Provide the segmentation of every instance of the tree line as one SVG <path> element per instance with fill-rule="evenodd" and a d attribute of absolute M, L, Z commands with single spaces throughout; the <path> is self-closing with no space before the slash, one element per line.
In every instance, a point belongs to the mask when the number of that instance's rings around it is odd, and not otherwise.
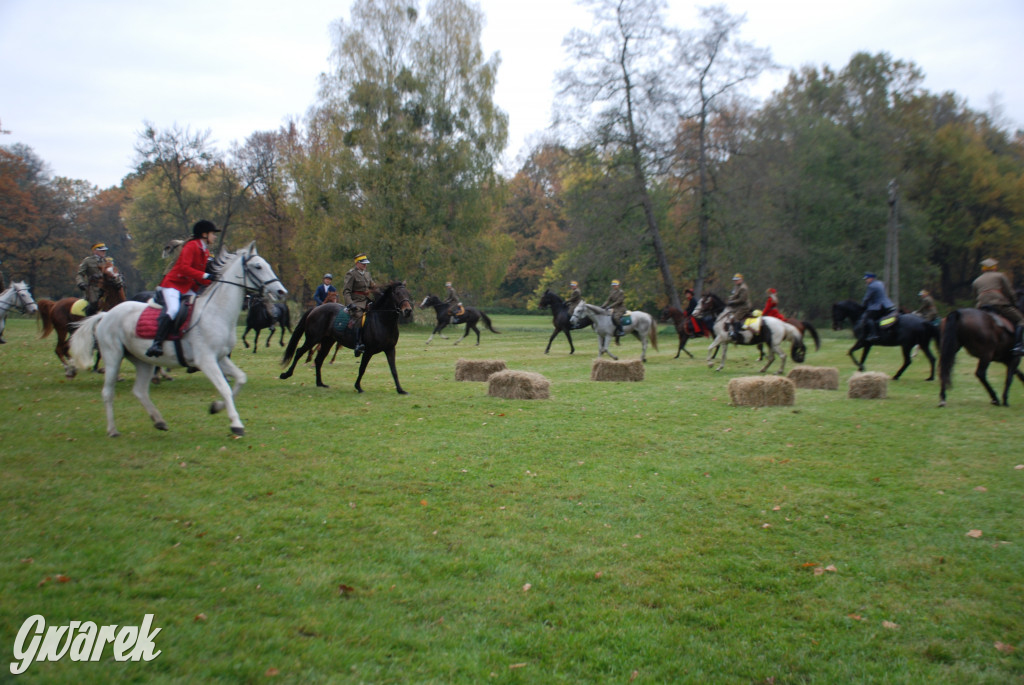
<path fill-rule="evenodd" d="M 734 271 L 743 273 L 755 292 L 776 287 L 785 312 L 808 318 L 826 318 L 833 301 L 861 296 L 863 271 L 883 271 L 892 188 L 898 189 L 899 284 L 904 306 L 915 308 L 917 291 L 925 287 L 948 305 L 965 302 L 980 259 L 994 255 L 1020 285 L 1024 276 L 1024 133 L 1010 131 L 998 112 L 976 113 L 956 93 L 929 93 L 919 67 L 886 54 L 856 53 L 843 68 L 807 66 L 789 74 L 787 85 L 759 104 L 746 95 L 748 86 L 773 65 L 769 51 L 740 40 L 743 19 L 718 6 L 702 9 L 698 26 L 687 31 L 666 24 L 662 0 L 587 0 L 596 28 L 566 35 L 567 66 L 559 75 L 554 124 L 509 178 L 495 171 L 507 139 L 508 116 L 492 100 L 501 57 L 484 54 L 479 40 L 485 17 L 476 4 L 462 0 L 435 0 L 421 13 L 415 3 L 396 0 L 356 0 L 349 17 L 333 23 L 332 69 L 322 75 L 319 95 L 304 116 L 219 151 L 211 142 L 212 132 L 145 122 L 136 140 L 134 170 L 116 187 L 101 190 L 85 181 L 54 177 L 31 149 L 19 144 L 0 146 L 0 267 L 8 278 L 26 278 L 40 297 L 71 292 L 75 270 L 93 242 L 105 241 L 134 289 L 152 289 L 168 266 L 160 255 L 167 240 L 188 236 L 192 222 L 207 217 L 223 228 L 218 240 L 233 248 L 254 240 L 292 293 L 305 303 L 325 272 L 345 271 L 358 251 L 370 252 L 377 278 L 404 278 L 416 292 L 440 292 L 450 279 L 468 302 L 528 309 L 548 287 L 561 292 L 575 279 L 590 299 L 604 298 L 610 279 L 621 279 L 630 306 L 652 310 L 678 303 L 681 289 L 728 291 Z"/>

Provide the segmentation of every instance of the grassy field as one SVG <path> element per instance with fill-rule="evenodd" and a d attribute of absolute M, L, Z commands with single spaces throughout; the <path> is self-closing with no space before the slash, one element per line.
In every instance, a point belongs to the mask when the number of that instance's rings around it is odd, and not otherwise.
<path fill-rule="evenodd" d="M 829 333 L 805 363 L 840 368 L 840 391 L 798 390 L 794 407 L 754 409 L 729 406 L 727 381 L 758 370 L 754 349 L 732 348 L 725 372 L 710 371 L 703 362 L 704 344 L 690 341 L 698 360 L 674 359 L 676 339 L 664 326 L 641 383 L 596 383 L 588 380 L 597 342 L 590 330 L 578 331 L 574 357 L 561 336 L 544 356 L 551 318 L 499 316 L 478 347 L 437 338 L 426 347 L 427 326 L 404 327 L 398 351 L 398 373 L 409 396 L 397 396 L 383 357 L 373 358 L 359 396 L 352 389 L 357 366 L 349 350 L 324 372 L 329 389 L 315 388 L 311 366 L 279 381 L 281 347 L 234 351 L 250 380 L 237 400 L 247 436 L 232 440 L 226 416 L 205 411 L 217 395 L 204 376 L 180 373 L 151 392 L 172 430 L 157 432 L 129 389 L 133 370 L 126 364 L 116 403 L 120 440 L 106 438 L 99 375 L 64 380 L 50 340 L 38 340 L 35 321 L 12 317 L 0 355 L 0 644 L 9 656 L 23 621 L 38 613 L 52 626 L 76 621 L 137 625 L 152 612 L 161 656 L 147 663 L 115 663 L 108 649 L 99 663 L 35 662 L 21 678 L 28 682 L 692 683 L 1006 683 L 1024 680 L 1024 472 L 1020 436 L 1024 391 L 1014 387 L 1009 408 L 993 408 L 973 375 L 974 362 L 961 354 L 948 407 L 937 409 L 938 392 L 920 355 L 884 400 L 847 399 L 849 332 Z M 552 381 L 550 400 L 489 399 L 485 384 L 453 381 L 458 358 L 505 360 L 510 368 L 540 372 Z M 867 368 L 892 373 L 899 365 L 898 350 L 874 349 Z M 639 343 L 625 340 L 623 358 L 639 358 Z"/>

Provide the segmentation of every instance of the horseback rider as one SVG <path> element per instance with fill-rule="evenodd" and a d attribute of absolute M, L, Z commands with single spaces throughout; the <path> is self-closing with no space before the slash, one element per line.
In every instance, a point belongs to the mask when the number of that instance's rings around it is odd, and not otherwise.
<path fill-rule="evenodd" d="M 323 277 L 323 281 L 317 288 L 314 294 L 314 302 L 316 306 L 318 306 L 324 303 L 329 293 L 338 291 L 333 284 L 333 277 L 331 273 L 325 273 Z"/>
<path fill-rule="evenodd" d="M 993 311 L 1007 319 L 1015 326 L 1014 345 L 1010 353 L 1015 356 L 1024 356 L 1024 316 L 1014 303 L 1014 291 L 1008 278 L 1002 273 L 996 270 L 998 266 L 997 259 L 987 258 L 981 262 L 982 274 L 974 280 L 972 286 L 977 298 L 976 308 Z"/>
<path fill-rule="evenodd" d="M 606 301 L 601 307 L 612 309 L 612 320 L 615 326 L 614 335 L 617 341 L 624 333 L 621 321 L 626 311 L 624 300 L 624 293 L 620 287 L 620 282 L 617 278 L 611 281 L 611 290 Z"/>
<path fill-rule="evenodd" d="M 365 349 L 362 340 L 362 330 L 366 308 L 372 301 L 370 294 L 377 287 L 368 270 L 370 261 L 365 253 L 359 252 L 354 259 L 355 265 L 346 273 L 342 293 L 345 305 L 351 317 L 349 326 L 356 329 L 356 340 L 354 348 L 354 356 L 359 357 Z"/>
<path fill-rule="evenodd" d="M 767 298 L 761 314 L 763 316 L 767 316 L 777 318 L 784 321 L 786 320 L 777 307 L 779 300 L 776 288 L 769 288 L 767 291 Z"/>
<path fill-rule="evenodd" d="M 92 253 L 81 262 L 76 277 L 76 285 L 83 293 L 88 304 L 85 310 L 87 317 L 95 314 L 98 310 L 98 303 L 103 294 L 102 286 L 103 280 L 103 268 L 107 262 L 107 246 L 103 243 L 97 243 L 92 246 Z"/>
<path fill-rule="evenodd" d="M 732 326 L 734 335 L 739 335 L 745 320 L 750 315 L 752 308 L 749 291 L 748 287 L 741 273 L 735 273 L 732 279 L 735 285 L 726 302 L 726 307 L 725 312 L 731 315 L 732 319 Z"/>
<path fill-rule="evenodd" d="M 456 323 L 455 319 L 459 316 L 465 315 L 465 310 L 458 294 L 454 288 L 451 281 L 445 282 L 446 292 L 446 296 L 444 303 L 449 305 L 449 311 L 451 315 L 451 324 Z"/>
<path fill-rule="evenodd" d="M 212 221 L 200 220 L 193 225 L 192 238 L 183 244 L 174 265 L 162 280 L 157 290 L 162 297 L 164 307 L 158 318 L 156 335 L 152 344 L 146 352 L 146 357 L 159 357 L 163 355 L 163 343 L 173 330 L 174 323 L 180 310 L 181 296 L 196 295 L 196 288 L 210 285 L 212 276 L 207 270 L 210 257 L 209 245 L 214 233 L 221 232 Z"/>
<path fill-rule="evenodd" d="M 861 319 L 865 332 L 864 343 L 874 344 L 880 341 L 879 320 L 885 316 L 895 312 L 896 307 L 888 297 L 884 283 L 872 272 L 866 272 L 863 277 L 866 282 L 866 291 L 861 304 L 865 309 Z"/>
<path fill-rule="evenodd" d="M 566 302 L 567 311 L 571 314 L 582 299 L 582 295 L 577 282 L 578 281 L 572 280 L 569 283 L 570 292 Z"/>
<path fill-rule="evenodd" d="M 919 308 L 913 314 L 923 319 L 928 323 L 932 323 L 939 318 L 937 308 L 934 300 L 927 289 L 921 289 L 918 294 L 921 301 Z"/>

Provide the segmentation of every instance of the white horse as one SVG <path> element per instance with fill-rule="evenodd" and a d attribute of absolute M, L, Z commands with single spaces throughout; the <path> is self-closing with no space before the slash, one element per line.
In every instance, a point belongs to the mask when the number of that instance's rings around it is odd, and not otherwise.
<path fill-rule="evenodd" d="M 731 316 L 724 312 L 715 322 L 713 329 L 715 336 L 708 350 L 707 363 L 710 368 L 713 364 L 714 352 L 718 346 L 722 346 L 722 358 L 716 370 L 723 370 L 726 359 L 728 343 L 747 345 L 763 344 L 769 349 L 767 363 L 759 370 L 762 374 L 773 364 L 776 355 L 782 360 L 777 374 L 782 375 L 785 369 L 786 355 L 782 347 L 785 342 L 791 343 L 795 361 L 802 361 L 805 349 L 801 332 L 794 326 L 776 317 L 759 317 L 752 325 L 743 327 L 737 335 L 733 329 Z M 820 344 L 815 332 L 815 344 Z"/>
<path fill-rule="evenodd" d="M 4 342 L 2 337 L 6 324 L 6 316 L 11 309 L 17 309 L 23 313 L 33 314 L 37 312 L 38 308 L 29 291 L 27 284 L 23 280 L 15 283 L 0 293 L 0 342 Z"/>
<path fill-rule="evenodd" d="M 573 326 L 578 325 L 583 319 L 588 318 L 598 337 L 599 345 L 599 357 L 604 354 L 608 354 L 612 359 L 619 360 L 609 349 L 609 342 L 614 336 L 615 326 L 612 320 L 611 310 L 581 301 L 576 307 L 572 314 L 570 321 Z M 623 326 L 624 334 L 633 333 L 642 343 L 642 361 L 646 362 L 646 354 L 649 340 L 655 350 L 658 350 L 657 337 L 657 330 L 650 315 L 642 311 L 626 311 L 632 320 L 628 325 Z"/>
<path fill-rule="evenodd" d="M 246 374 L 228 357 L 236 343 L 236 329 L 246 291 L 265 292 L 273 299 L 283 299 L 288 293 L 269 264 L 257 254 L 254 242 L 244 249 L 234 253 L 221 250 L 214 267 L 214 283 L 196 298 L 190 322 L 182 337 L 183 356 L 187 364 L 199 368 L 211 381 L 223 398 L 210 406 L 211 414 L 227 409 L 233 434 L 244 435 L 244 428 L 234 404 L 234 398 L 247 380 Z M 76 366 L 83 369 L 91 365 L 92 349 L 96 343 L 106 364 L 104 385 L 102 393 L 107 415 L 107 435 L 118 437 L 113 414 L 114 389 L 122 360 L 126 356 L 136 367 L 136 378 L 133 391 L 159 430 L 167 430 L 168 426 L 149 397 L 149 386 L 155 367 L 181 366 L 172 341 L 165 343 L 163 357 L 149 358 L 145 353 L 152 340 L 136 337 L 136 324 L 147 305 L 129 300 L 105 312 L 84 319 L 71 339 L 71 356 Z M 225 377 L 230 375 L 235 381 L 233 389 Z"/>

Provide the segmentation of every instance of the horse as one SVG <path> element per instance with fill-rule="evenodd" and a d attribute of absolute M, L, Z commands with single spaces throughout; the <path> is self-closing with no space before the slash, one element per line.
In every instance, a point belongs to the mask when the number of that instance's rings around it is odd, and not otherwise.
<path fill-rule="evenodd" d="M 249 347 L 246 337 L 250 330 L 256 330 L 253 346 L 253 353 L 257 353 L 260 330 L 267 328 L 271 329 L 267 338 L 266 347 L 270 346 L 272 338 L 278 325 L 280 325 L 280 346 L 284 347 L 284 336 L 286 331 L 291 332 L 290 313 L 287 304 L 282 302 L 272 303 L 265 303 L 261 297 L 251 294 L 246 299 L 242 309 L 247 309 L 246 327 L 242 337 L 242 341 L 245 348 Z"/>
<path fill-rule="evenodd" d="M 900 314 L 897 321 L 890 326 L 879 329 L 879 342 L 869 343 L 865 341 L 866 334 L 863 323 L 859 321 L 853 328 L 857 341 L 847 353 L 862 373 L 865 369 L 864 363 L 872 346 L 876 345 L 893 347 L 898 346 L 902 348 L 903 363 L 892 379 L 898 380 L 906 368 L 910 365 L 912 360 L 911 351 L 915 346 L 919 346 L 929 360 L 930 366 L 930 374 L 926 381 L 934 381 L 936 360 L 929 347 L 930 341 L 934 339 L 938 348 L 940 332 L 937 327 L 912 314 Z M 860 361 L 855 358 L 854 352 L 859 349 L 863 349 Z"/>
<path fill-rule="evenodd" d="M 720 338 L 728 338 L 731 343 L 738 345 L 765 345 L 768 349 L 768 360 L 759 373 L 765 373 L 775 360 L 776 355 L 782 360 L 776 373 L 780 376 L 785 372 L 785 354 L 782 350 L 782 343 L 792 343 L 790 352 L 794 361 L 803 362 L 807 352 L 803 334 L 798 327 L 774 316 L 759 316 L 756 323 L 736 331 L 730 326 L 723 314 L 715 323 L 715 339 L 711 345 L 721 344 Z M 818 338 L 818 333 L 810 324 L 803 322 L 804 326 L 814 339 L 814 349 L 821 349 L 821 342 Z M 722 347 L 722 359 L 716 371 L 724 369 L 727 347 Z M 708 367 L 712 366 L 712 358 L 709 354 Z"/>
<path fill-rule="evenodd" d="M 172 381 L 174 379 L 166 368 L 157 366 L 155 370 L 152 381 L 153 384 L 158 384 L 163 381 Z M 155 299 L 156 291 L 140 291 L 130 297 L 129 300 L 137 302 L 146 303 Z M 174 246 L 173 243 L 182 243 L 185 241 L 175 240 L 165 246 L 165 251 Z M 193 373 L 196 369 L 190 369 Z"/>
<path fill-rule="evenodd" d="M 570 355 L 574 354 L 575 350 L 571 335 L 571 331 L 573 327 L 570 320 L 572 315 L 563 299 L 550 290 L 546 290 L 539 302 L 539 308 L 551 308 L 555 330 L 550 337 L 545 351 L 545 355 L 549 353 L 552 342 L 560 332 L 565 334 L 570 346 Z"/>
<path fill-rule="evenodd" d="M 669 306 L 663 309 L 658 319 L 659 323 L 667 323 L 672 322 L 679 337 L 679 346 L 674 359 L 678 359 L 681 352 L 685 352 L 692 360 L 693 354 L 684 348 L 688 340 L 697 336 L 710 337 L 710 330 L 692 315 L 674 306 Z"/>
<path fill-rule="evenodd" d="M 975 374 L 989 394 L 993 405 L 1000 406 L 999 398 L 987 379 L 987 370 L 992 361 L 1004 364 L 1007 368 L 1002 397 L 1002 406 L 1008 406 L 1008 394 L 1015 376 L 1024 383 L 1024 376 L 1019 369 L 1020 358 L 1011 353 L 1015 338 L 1012 324 L 991 312 L 973 308 L 954 310 L 947 315 L 942 323 L 939 364 L 940 368 L 940 407 L 945 406 L 947 389 L 952 387 L 951 374 L 957 352 L 962 347 L 979 360 Z"/>
<path fill-rule="evenodd" d="M 573 326 L 578 326 L 584 318 L 589 318 L 598 337 L 599 347 L 599 358 L 604 354 L 608 354 L 613 360 L 619 360 L 608 347 L 608 341 L 615 336 L 615 326 L 612 320 L 611 310 L 581 301 L 576 307 L 570 319 Z M 651 316 L 644 311 L 627 311 L 632 321 L 622 327 L 624 334 L 632 333 L 642 342 L 642 361 L 646 363 L 646 356 L 648 341 L 657 351 L 657 329 Z"/>
<path fill-rule="evenodd" d="M 196 297 L 189 324 L 181 334 L 181 351 L 184 363 L 202 371 L 221 394 L 222 399 L 211 404 L 210 414 L 227 409 L 232 433 L 237 436 L 244 436 L 244 428 L 233 400 L 247 381 L 247 376 L 229 357 L 236 342 L 238 318 L 246 291 L 267 292 L 272 298 L 283 299 L 287 291 L 267 261 L 258 255 L 253 241 L 245 248 L 233 253 L 223 249 L 210 267 L 214 282 Z M 106 364 L 104 386 L 102 392 L 107 418 L 107 436 L 119 437 L 114 419 L 113 406 L 116 381 L 121 364 L 125 356 L 136 368 L 136 377 L 133 392 L 148 413 L 157 429 L 168 430 L 168 426 L 149 396 L 149 387 L 155 366 L 180 366 L 175 344 L 165 344 L 163 355 L 154 359 L 147 357 L 146 352 L 152 341 L 138 336 L 136 326 L 147 305 L 129 300 L 109 310 L 87 318 L 80 324 L 71 341 L 71 355 L 77 367 L 82 368 L 88 365 L 94 345 L 98 345 Z M 226 376 L 234 378 L 234 386 L 229 385 Z"/>
<path fill-rule="evenodd" d="M 0 293 L 0 344 L 5 343 L 2 336 L 5 329 L 7 315 L 11 309 L 18 309 L 21 313 L 33 314 L 38 311 L 38 305 L 33 299 L 25 282 L 19 281 L 14 283 Z"/>
<path fill-rule="evenodd" d="M 43 328 L 40 339 L 46 338 L 54 329 L 58 335 L 55 353 L 63 366 L 67 378 L 75 377 L 77 370 L 70 357 L 68 339 L 71 334 L 71 324 L 82 321 L 85 317 L 76 311 L 84 306 L 85 300 L 75 297 L 68 297 L 55 301 L 44 299 L 38 301 L 39 313 Z M 105 312 L 126 301 L 123 276 L 112 262 L 107 262 L 101 269 L 103 281 L 102 294 L 98 302 L 99 310 Z M 93 368 L 98 368 L 98 358 Z"/>
<path fill-rule="evenodd" d="M 435 334 L 440 332 L 449 322 L 450 317 L 452 325 L 466 324 L 464 335 L 454 343 L 456 345 L 468 336 L 471 329 L 476 333 L 476 345 L 479 346 L 480 340 L 480 331 L 475 324 L 482 319 L 488 330 L 497 335 L 501 332 L 493 328 L 491 321 L 485 312 L 473 307 L 464 307 L 464 312 L 456 317 L 450 306 L 435 295 L 429 293 L 420 304 L 419 308 L 434 307 L 437 318 L 437 323 L 425 344 L 429 344 Z"/>
<path fill-rule="evenodd" d="M 399 338 L 399 318 L 410 319 L 413 313 L 412 298 L 404 282 L 394 281 L 383 287 L 366 309 L 362 340 L 365 348 L 362 355 L 358 374 L 354 388 L 362 394 L 361 380 L 371 358 L 380 351 L 386 355 L 397 392 L 402 395 L 408 394 L 400 385 L 395 364 L 395 348 Z M 330 387 L 322 382 L 321 367 L 333 344 L 353 349 L 356 343 L 355 329 L 347 326 L 339 331 L 334 325 L 335 320 L 344 307 L 338 303 L 324 303 L 304 313 L 295 327 L 281 362 L 284 366 L 290 362 L 290 367 L 280 375 L 280 379 L 287 379 L 293 374 L 296 364 L 307 351 L 319 345 L 315 361 L 316 385 L 325 388 Z M 298 342 L 304 334 L 306 338 L 300 347 Z"/>
<path fill-rule="evenodd" d="M 850 299 L 834 303 L 832 307 L 832 329 L 837 331 L 842 330 L 844 322 L 849 319 L 851 325 L 855 325 L 860 319 L 864 311 L 864 307 L 859 303 L 854 300 Z"/>

